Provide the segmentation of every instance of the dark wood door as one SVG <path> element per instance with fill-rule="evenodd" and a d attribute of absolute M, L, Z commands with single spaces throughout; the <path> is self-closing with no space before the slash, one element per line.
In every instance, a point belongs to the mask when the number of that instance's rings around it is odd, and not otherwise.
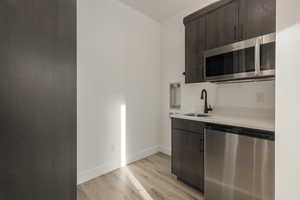
<path fill-rule="evenodd" d="M 218 47 L 235 42 L 236 40 L 237 42 L 238 9 L 238 1 L 235 0 L 217 9 L 210 12 L 206 15 L 206 49 L 212 49 Z"/>
<path fill-rule="evenodd" d="M 266 34 L 271 33 L 276 31 L 276 0 L 240 0 L 240 14 L 239 18 L 240 22 L 239 33 L 239 39 L 242 40 L 247 39 Z"/>
<path fill-rule="evenodd" d="M 181 168 L 181 179 L 202 191 L 204 191 L 204 141 L 202 136 L 198 133 L 188 132 L 183 132 L 184 136 L 185 136 L 184 140 L 182 161 Z"/>
<path fill-rule="evenodd" d="M 176 119 L 172 119 L 172 173 L 176 175 L 178 179 L 179 179 L 192 186 L 200 190 L 200 191 L 204 191 L 204 127 L 203 123 L 186 120 Z"/>
<path fill-rule="evenodd" d="M 0 103 L 0 119 L 1 123 L 0 134 L 0 200 L 76 200 L 76 194 L 76 0 L 1 0 L 0 7 L 0 90 L 1 94 Z"/>
<path fill-rule="evenodd" d="M 182 131 L 175 129 L 173 129 L 172 132 L 172 169 L 172 173 L 179 177 L 181 176 L 181 166 L 183 159 L 184 144 L 185 136 Z"/>
<path fill-rule="evenodd" d="M 185 55 L 185 61 L 186 83 L 194 83 L 203 82 L 204 80 L 204 69 L 203 52 L 205 49 L 205 18 L 201 17 L 191 22 L 186 25 L 185 30 L 186 34 L 185 35 L 186 46 Z"/>

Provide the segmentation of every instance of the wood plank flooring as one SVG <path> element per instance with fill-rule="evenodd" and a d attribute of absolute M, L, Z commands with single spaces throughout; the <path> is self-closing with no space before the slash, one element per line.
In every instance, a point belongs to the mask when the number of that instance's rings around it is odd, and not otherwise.
<path fill-rule="evenodd" d="M 203 197 L 201 193 L 193 189 L 181 182 L 177 180 L 175 176 L 171 174 L 171 161 L 170 157 L 161 153 L 159 153 L 154 155 L 133 163 L 124 168 L 119 169 L 82 184 L 77 187 L 77 199 L 80 200 L 203 200 Z"/>

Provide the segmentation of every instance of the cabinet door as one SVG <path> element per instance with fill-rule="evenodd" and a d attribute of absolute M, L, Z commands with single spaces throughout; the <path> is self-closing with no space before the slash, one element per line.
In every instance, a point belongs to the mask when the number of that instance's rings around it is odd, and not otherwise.
<path fill-rule="evenodd" d="M 191 185 L 197 188 L 202 191 L 204 190 L 204 143 L 203 138 L 199 133 L 185 132 L 185 137 L 183 149 L 183 153 L 181 169 L 181 179 Z"/>
<path fill-rule="evenodd" d="M 180 177 L 181 173 L 180 174 L 181 169 L 182 159 L 182 154 L 184 150 L 183 148 L 184 144 L 184 139 L 185 141 L 184 135 L 181 130 L 172 129 L 172 159 L 171 163 L 172 173 L 176 175 L 178 177 Z"/>
<path fill-rule="evenodd" d="M 240 0 L 240 12 L 239 17 L 240 21 L 239 34 L 239 39 L 243 40 L 266 34 L 271 33 L 276 31 L 276 0 Z"/>
<path fill-rule="evenodd" d="M 195 83 L 202 82 L 204 81 L 204 77 L 203 52 L 205 48 L 205 20 L 204 18 L 200 18 L 194 21 L 193 21 L 186 25 L 186 30 L 185 28 L 186 33 L 185 38 L 186 44 L 186 55 L 185 53 L 186 59 L 186 65 L 185 63 L 186 71 L 186 83 Z"/>
<path fill-rule="evenodd" d="M 206 15 L 206 49 L 212 49 L 218 47 L 235 42 L 237 40 L 238 11 L 238 3 L 237 1 L 233 1 L 211 12 Z"/>

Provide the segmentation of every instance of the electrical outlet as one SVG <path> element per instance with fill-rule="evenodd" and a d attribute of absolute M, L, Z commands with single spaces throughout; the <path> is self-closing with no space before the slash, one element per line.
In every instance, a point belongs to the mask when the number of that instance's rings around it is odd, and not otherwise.
<path fill-rule="evenodd" d="M 256 95 L 256 102 L 259 103 L 264 103 L 265 101 L 265 94 L 262 92 L 257 92 Z"/>

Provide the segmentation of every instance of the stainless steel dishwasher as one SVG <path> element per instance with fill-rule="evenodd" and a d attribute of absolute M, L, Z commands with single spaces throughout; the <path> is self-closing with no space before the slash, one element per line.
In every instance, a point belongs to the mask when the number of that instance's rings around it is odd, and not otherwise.
<path fill-rule="evenodd" d="M 205 200 L 274 200 L 275 178 L 274 137 L 274 133 L 250 130 L 246 129 L 215 125 L 206 127 L 205 134 Z"/>

